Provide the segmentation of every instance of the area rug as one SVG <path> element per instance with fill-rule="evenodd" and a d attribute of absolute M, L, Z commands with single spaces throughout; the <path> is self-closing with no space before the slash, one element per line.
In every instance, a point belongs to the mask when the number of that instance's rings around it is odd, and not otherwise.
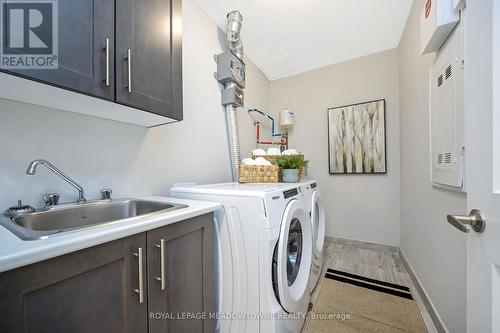
<path fill-rule="evenodd" d="M 336 270 L 328 269 L 324 279 L 316 302 L 310 314 L 310 320 L 306 332 L 313 333 L 340 332 L 338 333 L 363 332 L 383 333 L 388 332 L 405 332 L 418 333 L 427 332 L 425 325 L 408 287 L 376 280 Z"/>

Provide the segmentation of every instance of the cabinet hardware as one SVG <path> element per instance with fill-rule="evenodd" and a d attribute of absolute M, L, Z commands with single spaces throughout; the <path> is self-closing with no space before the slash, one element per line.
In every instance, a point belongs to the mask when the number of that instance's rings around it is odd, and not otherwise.
<path fill-rule="evenodd" d="M 134 253 L 135 256 L 138 257 L 138 289 L 133 290 L 139 295 L 139 303 L 143 304 L 144 300 L 144 291 L 143 270 L 143 248 L 139 247 L 137 253 Z"/>
<path fill-rule="evenodd" d="M 165 290 L 166 281 L 165 278 L 165 240 L 161 239 L 159 245 L 155 243 L 155 247 L 159 248 L 160 250 L 160 277 L 156 277 L 156 280 L 160 281 L 161 285 L 161 290 Z"/>
<path fill-rule="evenodd" d="M 129 93 L 133 92 L 132 91 L 132 83 L 131 60 L 131 49 L 128 49 L 127 52 L 126 62 L 127 61 L 128 82 L 126 87 Z"/>
<path fill-rule="evenodd" d="M 106 86 L 109 87 L 110 85 L 110 59 L 109 38 L 106 38 L 105 41 L 105 45 L 104 49 L 105 53 L 105 79 L 104 81 Z"/>

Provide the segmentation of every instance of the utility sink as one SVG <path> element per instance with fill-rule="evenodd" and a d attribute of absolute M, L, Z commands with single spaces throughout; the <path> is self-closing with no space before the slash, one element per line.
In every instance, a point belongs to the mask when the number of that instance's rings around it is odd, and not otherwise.
<path fill-rule="evenodd" d="M 11 217 L 4 215 L 0 216 L 0 223 L 23 240 L 30 240 L 41 239 L 63 234 L 69 232 L 91 227 L 114 223 L 118 223 L 136 217 L 140 217 L 162 213 L 188 207 L 185 205 L 155 201 L 131 199 L 120 199 L 116 200 L 104 200 L 85 203 L 79 203 L 56 206 L 30 213 L 26 213 Z"/>

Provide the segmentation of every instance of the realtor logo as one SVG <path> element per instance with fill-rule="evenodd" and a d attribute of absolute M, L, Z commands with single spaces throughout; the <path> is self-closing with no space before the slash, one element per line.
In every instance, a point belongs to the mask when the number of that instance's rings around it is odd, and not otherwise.
<path fill-rule="evenodd" d="M 54 69 L 58 68 L 58 29 L 57 0 L 0 0 L 1 7 L 0 26 L 1 31 L 0 38 L 1 42 L 0 55 L 1 58 L 0 67 L 4 69 Z"/>

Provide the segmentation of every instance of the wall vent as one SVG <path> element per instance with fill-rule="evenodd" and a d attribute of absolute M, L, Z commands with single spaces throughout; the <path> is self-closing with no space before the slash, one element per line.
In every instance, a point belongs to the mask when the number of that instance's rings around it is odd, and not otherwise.
<path fill-rule="evenodd" d="M 440 87 L 443 83 L 443 75 L 440 75 L 438 78 L 437 82 L 437 86 Z"/>
<path fill-rule="evenodd" d="M 438 153 L 437 156 L 437 165 L 442 165 L 443 161 L 443 155 L 442 153 Z"/>
<path fill-rule="evenodd" d="M 445 79 L 449 79 L 447 78 L 451 77 L 452 73 L 452 68 L 451 64 L 446 68 L 445 73 Z"/>
<path fill-rule="evenodd" d="M 452 160 L 452 153 L 450 152 L 446 152 L 444 155 L 444 164 L 451 164 Z"/>

